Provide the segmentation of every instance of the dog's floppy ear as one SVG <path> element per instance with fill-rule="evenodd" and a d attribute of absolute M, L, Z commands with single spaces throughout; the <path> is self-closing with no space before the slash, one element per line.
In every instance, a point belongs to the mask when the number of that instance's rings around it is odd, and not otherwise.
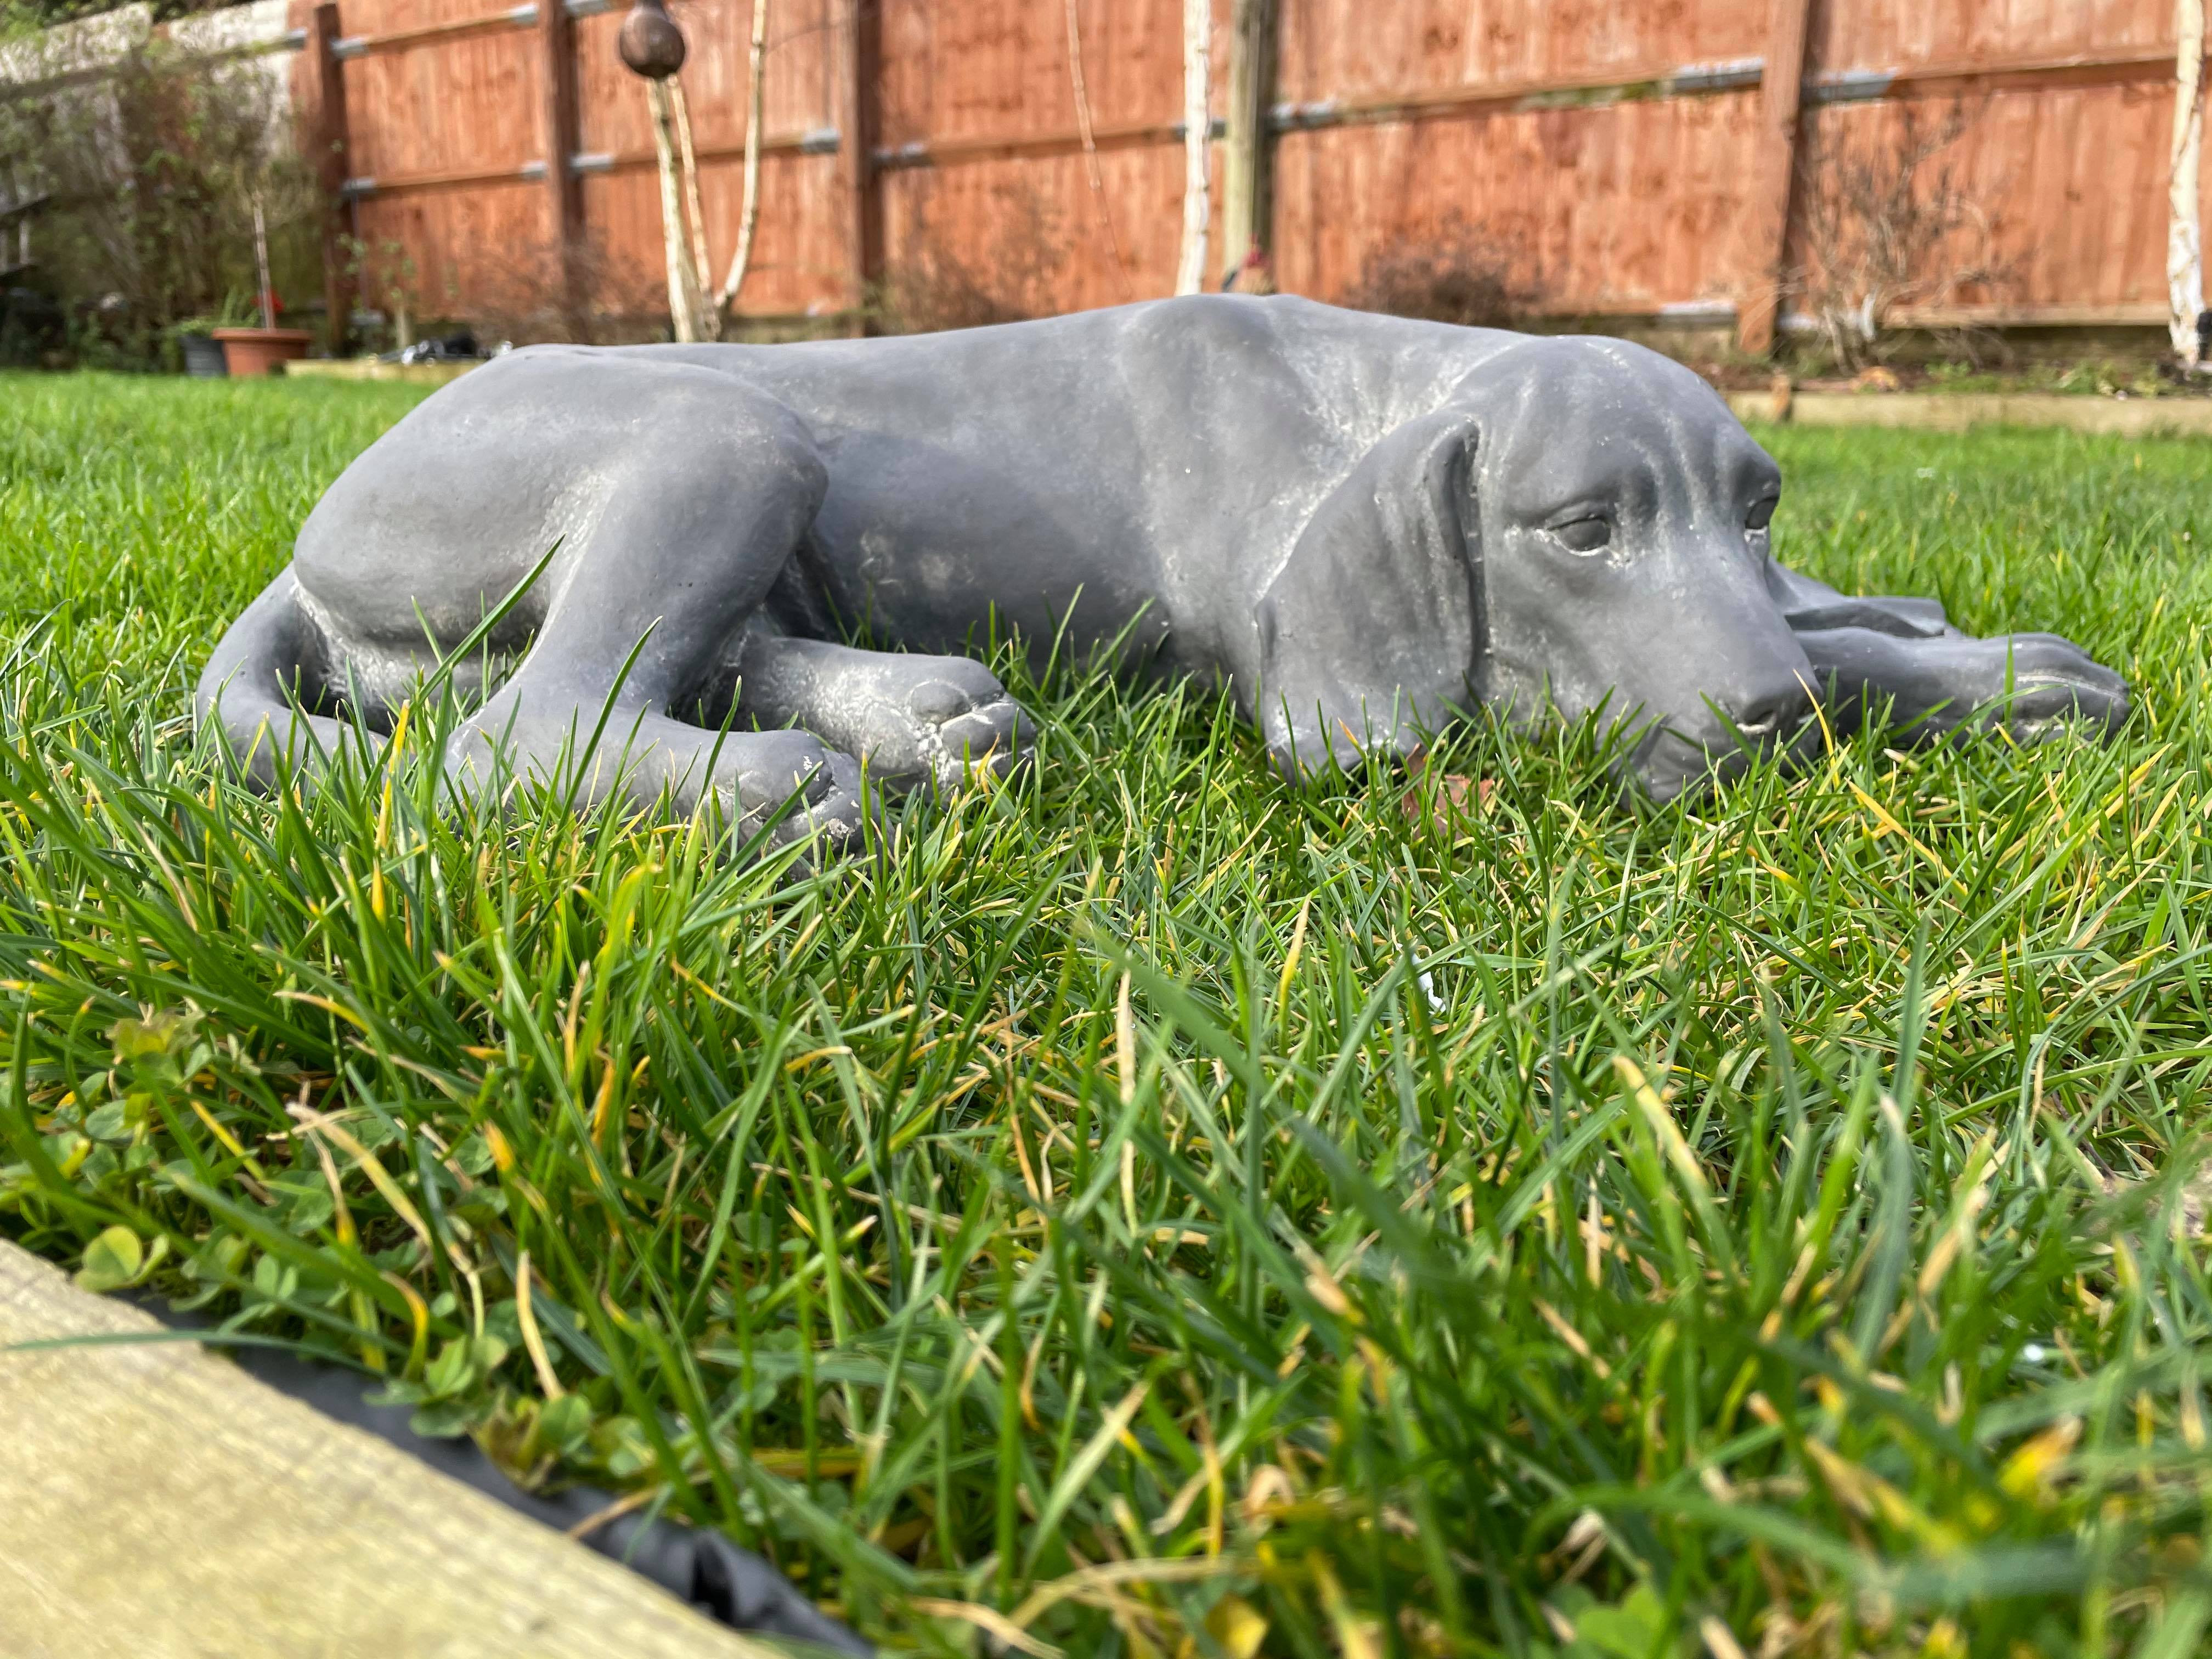
<path fill-rule="evenodd" d="M 1480 692 L 1469 688 L 1484 642 L 1474 483 L 1478 434 L 1474 413 L 1460 407 L 1440 410 L 1398 427 L 1375 446 L 1310 516 L 1286 562 L 1261 591 L 1257 609 L 1261 670 L 1255 712 L 1278 769 L 1292 780 L 1334 764 L 1350 769 L 1370 747 L 1411 750 L 1419 728 L 1436 729 Z"/>

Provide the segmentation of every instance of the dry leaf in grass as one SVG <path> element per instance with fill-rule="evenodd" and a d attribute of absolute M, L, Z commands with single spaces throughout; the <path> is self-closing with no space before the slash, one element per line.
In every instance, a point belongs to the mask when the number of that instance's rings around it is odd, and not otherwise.
<path fill-rule="evenodd" d="M 1407 757 L 1407 768 L 1413 782 L 1401 797 L 1401 809 L 1407 821 L 1419 824 L 1425 817 L 1431 828 L 1449 832 L 1453 817 L 1464 815 L 1470 810 L 1487 811 L 1495 787 L 1495 779 L 1446 773 L 1430 775 L 1426 750 L 1418 750 Z"/>
<path fill-rule="evenodd" d="M 2182 1237 L 2191 1239 L 2203 1238 L 2212 1230 L 2207 1224 L 2212 1221 L 2212 1164 L 2196 1170 L 2182 1184 L 2179 1196 Z M 2106 1173 L 2099 1176 L 2100 1189 L 2108 1196 L 2116 1196 L 2141 1183 Z M 2160 1201 L 2154 1196 L 2147 1201 L 2146 1213 L 2154 1219 L 2160 1214 Z"/>

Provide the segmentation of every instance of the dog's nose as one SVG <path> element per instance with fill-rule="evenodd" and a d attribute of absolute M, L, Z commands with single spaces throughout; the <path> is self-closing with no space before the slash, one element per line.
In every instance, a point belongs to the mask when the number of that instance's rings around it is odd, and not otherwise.
<path fill-rule="evenodd" d="M 1786 735 L 1812 713 L 1812 698 L 1802 681 L 1794 678 L 1785 685 L 1778 683 L 1742 701 L 1729 713 L 1735 729 L 1746 738 L 1762 740 Z"/>

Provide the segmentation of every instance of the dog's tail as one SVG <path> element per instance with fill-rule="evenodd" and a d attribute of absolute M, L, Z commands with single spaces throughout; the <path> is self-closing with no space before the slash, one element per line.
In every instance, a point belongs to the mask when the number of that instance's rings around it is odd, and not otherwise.
<path fill-rule="evenodd" d="M 330 644 L 306 605 L 294 570 L 288 567 L 227 630 L 198 682 L 193 702 L 196 719 L 219 730 L 240 779 L 258 788 L 270 789 L 289 776 L 313 785 L 349 739 L 376 742 L 374 735 L 319 713 L 330 688 Z"/>

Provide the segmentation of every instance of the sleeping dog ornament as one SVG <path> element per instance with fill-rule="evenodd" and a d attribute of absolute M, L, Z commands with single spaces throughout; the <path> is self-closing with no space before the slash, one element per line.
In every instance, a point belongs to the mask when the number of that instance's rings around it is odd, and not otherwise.
<path fill-rule="evenodd" d="M 2029 740 L 2068 720 L 2111 729 L 2128 713 L 2124 682 L 2056 635 L 1965 636 L 1926 599 L 1851 599 L 1774 562 L 1767 543 L 1780 472 L 1704 381 L 1664 356 L 1612 338 L 1531 337 L 1343 311 L 1295 297 L 1194 296 L 935 336 L 760 346 L 534 347 L 506 356 L 428 398 L 351 464 L 305 523 L 291 563 L 228 631 L 197 697 L 256 782 L 326 764 L 353 713 L 374 739 L 422 678 L 527 582 L 479 647 L 514 668 L 452 738 L 443 763 L 457 787 L 572 765 L 581 800 L 689 811 L 712 793 L 738 822 L 848 840 L 862 821 L 861 768 L 891 786 L 949 785 L 1020 762 L 1035 727 L 983 665 L 958 653 L 1009 626 L 1036 653 L 1119 646 L 1146 675 L 1225 685 L 1292 779 L 1404 751 L 1467 711 L 1628 721 L 1624 768 L 1658 799 L 1814 732 L 1855 726 L 1882 707 L 1917 740 L 1985 720 Z"/>

